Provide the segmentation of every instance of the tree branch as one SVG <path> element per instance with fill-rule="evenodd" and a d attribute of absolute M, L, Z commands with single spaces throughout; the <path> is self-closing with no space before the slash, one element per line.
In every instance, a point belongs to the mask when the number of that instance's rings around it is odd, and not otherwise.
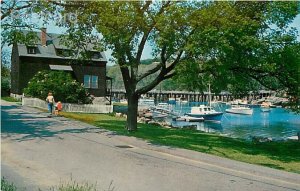
<path fill-rule="evenodd" d="M 27 3 L 28 3 L 28 4 L 21 6 L 17 7 L 13 7 L 16 5 L 16 1 L 14 1 L 12 5 L 12 6 L 7 9 L 6 13 L 2 14 L 1 17 L 1 21 L 11 14 L 13 10 L 14 11 L 18 11 L 22 9 L 28 8 L 32 6 L 32 2 L 28 1 L 30 2 L 25 2 Z"/>
<path fill-rule="evenodd" d="M 145 31 L 141 41 L 138 47 L 137 55 L 136 57 L 137 61 L 140 61 L 145 44 L 148 38 L 150 33 L 156 24 L 156 20 L 154 19 L 153 18 L 152 23 L 149 27 L 148 30 Z M 156 15 L 155 17 L 156 17 L 162 14 L 165 9 L 165 8 L 169 6 L 171 2 L 169 1 L 167 1 L 166 4 L 164 4 Z M 145 4 L 149 7 L 151 5 L 149 4 Z M 144 6 L 143 10 L 145 8 Z"/>
<path fill-rule="evenodd" d="M 143 74 L 139 75 L 137 78 L 137 82 L 138 82 L 150 75 L 153 74 L 158 71 L 162 68 L 162 66 L 160 63 L 153 68 L 149 70 Z"/>
<path fill-rule="evenodd" d="M 166 73 L 168 73 L 174 69 L 177 64 L 178 64 L 181 57 L 183 53 L 183 50 L 181 50 L 177 55 L 176 59 L 166 68 Z"/>

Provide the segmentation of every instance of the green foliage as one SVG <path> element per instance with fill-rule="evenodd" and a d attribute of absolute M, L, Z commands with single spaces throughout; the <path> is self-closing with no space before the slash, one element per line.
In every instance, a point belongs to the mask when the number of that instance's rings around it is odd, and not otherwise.
<path fill-rule="evenodd" d="M 2 176 L 1 183 L 1 191 L 17 191 L 17 187 L 12 183 L 7 182 L 7 180 L 3 177 Z"/>
<path fill-rule="evenodd" d="M 92 101 L 85 88 L 81 85 L 75 80 L 71 76 L 71 74 L 61 71 L 39 71 L 28 83 L 28 87 L 24 89 L 24 94 L 30 96 L 39 98 L 45 100 L 49 92 L 52 92 L 56 101 L 61 101 L 67 103 L 89 103 Z"/>
<path fill-rule="evenodd" d="M 9 94 L 11 85 L 10 69 L 9 64 L 10 56 L 8 52 L 6 51 L 2 51 L 1 64 L 1 94 L 2 96 L 8 94 Z"/>
<path fill-rule="evenodd" d="M 1 97 L 1 99 L 2 99 L 9 102 L 19 102 L 21 101 L 13 97 Z M 3 95 L 2 94 L 2 96 L 3 96 Z"/>
<path fill-rule="evenodd" d="M 40 28 L 40 22 L 37 22 L 37 18 L 38 19 L 46 24 L 47 17 L 48 19 L 53 15 L 49 13 L 55 13 L 56 6 L 46 3 L 43 1 L 30 1 L 8 0 L 3 0 L 1 4 L 1 35 L 2 39 L 1 43 L 2 47 L 5 45 L 11 45 L 16 42 L 27 44 L 33 44 L 39 39 L 32 31 L 35 29 Z M 28 31 L 28 33 L 23 33 L 24 29 Z"/>
<path fill-rule="evenodd" d="M 1 75 L 1 92 L 4 92 L 9 93 L 10 91 L 11 84 L 10 83 L 10 78 L 6 77 L 2 77 Z"/>
<path fill-rule="evenodd" d="M 299 65 L 300 61 L 299 56 L 299 41 L 297 41 L 297 31 L 294 29 L 289 29 L 288 25 L 299 12 L 299 3 L 293 2 L 217 2 L 207 5 L 206 9 L 200 9 L 196 15 L 194 25 L 200 25 L 196 29 L 187 48 L 187 54 L 192 58 L 186 62 L 182 62 L 177 68 L 177 81 L 181 83 L 186 89 L 190 88 L 195 89 L 206 89 L 208 81 L 212 84 L 213 93 L 226 89 L 238 97 L 246 94 L 250 91 L 255 91 L 259 89 L 266 88 L 273 90 L 284 90 L 299 101 Z"/>

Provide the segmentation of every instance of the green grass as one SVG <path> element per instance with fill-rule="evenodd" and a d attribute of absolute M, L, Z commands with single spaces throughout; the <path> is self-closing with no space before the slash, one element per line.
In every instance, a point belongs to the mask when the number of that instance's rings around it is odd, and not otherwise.
<path fill-rule="evenodd" d="M 240 139 L 231 138 L 222 136 L 216 134 L 204 133 L 195 130 L 175 129 L 169 129 L 158 126 L 146 124 L 138 124 L 138 132 L 128 132 L 125 128 L 125 124 L 126 122 L 124 118 L 117 118 L 109 115 L 99 114 L 88 114 L 66 113 L 61 113 L 66 117 L 72 118 L 106 129 L 116 132 L 121 135 L 132 136 L 144 139 L 150 141 L 151 143 L 175 147 L 187 149 L 201 152 L 215 155 L 239 161 L 260 165 L 292 172 L 300 173 L 300 142 L 294 141 L 277 142 L 255 143 Z"/>
<path fill-rule="evenodd" d="M 129 104 L 116 102 L 112 104 L 115 106 L 127 106 Z"/>
<path fill-rule="evenodd" d="M 19 102 L 21 101 L 12 97 L 1 97 L 1 99 L 2 99 L 9 102 Z"/>

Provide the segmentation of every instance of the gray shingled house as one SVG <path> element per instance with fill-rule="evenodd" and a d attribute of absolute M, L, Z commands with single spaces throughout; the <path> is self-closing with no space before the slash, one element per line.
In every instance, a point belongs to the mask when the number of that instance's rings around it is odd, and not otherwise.
<path fill-rule="evenodd" d="M 94 50 L 92 45 L 89 45 L 87 50 L 91 56 L 88 60 L 81 60 L 80 62 L 72 56 L 69 55 L 71 51 L 68 47 L 64 46 L 59 35 L 58 34 L 46 33 L 46 29 L 43 29 L 35 34 L 39 37 L 34 44 L 27 45 L 18 43 L 13 45 L 11 63 L 11 93 L 14 94 L 21 95 L 24 89 L 27 85 L 29 81 L 38 71 L 45 70 L 59 70 L 71 73 L 76 80 L 84 85 L 90 93 L 96 97 L 105 97 L 110 93 L 107 89 L 107 80 L 111 80 L 106 75 L 106 67 L 107 61 L 103 51 L 101 52 Z"/>

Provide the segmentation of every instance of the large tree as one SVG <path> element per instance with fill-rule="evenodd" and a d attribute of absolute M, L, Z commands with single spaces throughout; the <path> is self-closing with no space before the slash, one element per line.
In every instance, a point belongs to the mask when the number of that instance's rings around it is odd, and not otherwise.
<path fill-rule="evenodd" d="M 243 61 L 243 56 L 260 53 L 251 51 L 257 47 L 259 51 L 268 47 L 264 41 L 252 41 L 256 37 L 264 37 L 265 26 L 276 24 L 282 29 L 297 13 L 297 3 L 285 3 L 277 4 L 273 2 L 230 2 L 158 1 L 138 1 L 130 2 L 106 1 L 95 1 L 77 2 L 66 2 L 64 12 L 77 14 L 76 22 L 66 22 L 64 26 L 69 28 L 69 37 L 68 41 L 69 46 L 78 47 L 86 45 L 86 38 L 89 37 L 89 42 L 93 42 L 101 48 L 112 50 L 112 54 L 121 71 L 128 101 L 128 108 L 127 129 L 131 131 L 137 129 L 137 109 L 139 96 L 147 92 L 156 86 L 162 81 L 175 75 L 175 67 L 179 64 L 189 64 L 198 67 L 199 71 L 209 78 L 226 74 L 226 70 L 231 71 L 242 69 L 247 69 L 248 63 Z M 145 72 L 140 71 L 141 58 L 147 43 L 151 44 L 153 51 L 153 57 L 160 60 L 154 64 Z M 249 64 L 252 76 L 260 73 L 261 65 L 250 65 L 256 61 L 252 60 Z M 156 74 L 155 78 L 148 84 L 141 87 L 137 85 L 146 77 Z M 242 52 L 235 55 L 235 50 Z M 93 40 L 96 35 L 99 40 Z M 248 44 L 252 49 L 248 50 Z M 192 72 L 188 69 L 187 73 Z M 226 79 L 223 83 L 231 78 Z"/>

